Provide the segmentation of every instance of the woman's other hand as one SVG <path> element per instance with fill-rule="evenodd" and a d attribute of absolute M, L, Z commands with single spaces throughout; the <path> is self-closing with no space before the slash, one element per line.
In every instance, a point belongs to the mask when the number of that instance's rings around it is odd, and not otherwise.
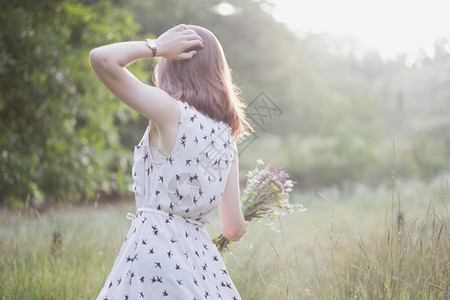
<path fill-rule="evenodd" d="M 198 52 L 194 49 L 199 48 L 203 48 L 203 40 L 194 30 L 190 29 L 185 24 L 180 24 L 170 29 L 157 38 L 156 42 L 157 46 L 157 55 L 169 59 L 180 60 L 193 58 L 192 57 Z M 191 51 L 187 52 L 184 51 L 193 48 Z"/>

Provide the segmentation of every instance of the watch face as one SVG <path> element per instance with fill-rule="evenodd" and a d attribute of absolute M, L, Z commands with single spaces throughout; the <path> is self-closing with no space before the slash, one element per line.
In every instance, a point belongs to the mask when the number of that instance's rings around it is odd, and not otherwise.
<path fill-rule="evenodd" d="M 156 45 L 155 41 L 153 41 L 151 40 L 149 44 L 152 49 L 156 49 Z"/>
<path fill-rule="evenodd" d="M 153 56 L 155 56 L 157 52 L 157 48 L 155 40 L 145 39 L 147 40 L 145 40 L 148 47 L 152 50 Z"/>

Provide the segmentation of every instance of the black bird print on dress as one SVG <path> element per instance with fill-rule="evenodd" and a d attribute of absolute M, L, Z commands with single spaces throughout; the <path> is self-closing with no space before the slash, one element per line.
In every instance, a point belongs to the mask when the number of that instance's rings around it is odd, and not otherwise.
<path fill-rule="evenodd" d="M 241 299 L 211 238 L 203 225 L 209 222 L 215 210 L 220 204 L 229 170 L 237 150 L 230 128 L 223 122 L 217 122 L 185 103 L 174 99 L 178 103 L 180 110 L 180 120 L 175 144 L 169 156 L 163 161 L 154 161 L 148 142 L 150 126 L 148 126 L 141 140 L 134 149 L 134 164 L 132 169 L 133 187 L 137 211 L 110 273 L 97 299 L 126 299 L 209 300 L 216 299 L 237 300 Z"/>

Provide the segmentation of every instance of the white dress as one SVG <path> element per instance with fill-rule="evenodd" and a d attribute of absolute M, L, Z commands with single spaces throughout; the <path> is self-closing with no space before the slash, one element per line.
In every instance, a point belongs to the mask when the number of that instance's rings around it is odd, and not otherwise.
<path fill-rule="evenodd" d="M 219 299 L 241 299 L 232 281 L 217 249 L 208 233 L 203 227 L 210 219 L 213 212 L 218 206 L 221 200 L 232 161 L 237 149 L 229 126 L 223 122 L 217 122 L 183 102 L 176 100 L 180 107 L 180 121 L 175 145 L 171 154 L 164 161 L 155 161 L 149 149 L 149 126 L 140 142 L 135 148 L 132 175 L 137 210 L 128 233 L 107 279 L 97 299 L 129 300 L 134 299 L 178 299 L 182 300 Z"/>

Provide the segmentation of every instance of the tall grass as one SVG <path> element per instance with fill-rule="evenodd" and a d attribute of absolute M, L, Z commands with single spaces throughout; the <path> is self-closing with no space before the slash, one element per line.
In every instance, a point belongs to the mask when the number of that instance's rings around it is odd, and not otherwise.
<path fill-rule="evenodd" d="M 4 210 L 0 216 L 0 299 L 93 299 L 106 278 L 104 277 L 111 267 L 120 245 L 128 229 L 126 220 L 121 212 L 125 208 L 121 205 L 113 208 L 96 209 L 91 207 L 78 208 L 69 206 L 53 210 L 42 215 L 19 215 Z"/>
<path fill-rule="evenodd" d="M 362 185 L 349 193 L 331 189 L 312 194 L 297 194 L 292 197 L 309 208 L 309 213 L 302 215 L 292 215 L 279 220 L 279 232 L 274 232 L 264 225 L 252 224 L 241 242 L 232 244 L 232 252 L 223 255 L 233 280 L 240 291 L 243 299 L 446 299 L 450 296 L 449 280 L 450 264 L 449 204 L 448 181 L 442 180 L 428 186 L 421 183 L 399 182 L 393 194 L 391 188 L 369 189 Z M 132 200 L 112 206 L 66 206 L 51 210 L 41 215 L 9 212 L 5 210 L 0 212 L 0 299 L 91 299 L 95 298 L 106 278 L 129 227 L 129 222 L 125 217 L 126 213 L 135 210 Z M 220 231 L 218 217 L 207 228 L 213 236 Z"/>
<path fill-rule="evenodd" d="M 302 199 L 303 203 L 309 203 L 309 213 L 304 216 L 290 216 L 282 220 L 281 232 L 277 234 L 268 231 L 262 227 L 251 228 L 247 239 L 254 245 L 249 249 L 236 243 L 234 253 L 225 256 L 228 265 L 239 280 L 237 284 L 245 299 L 450 299 L 450 250 L 448 181 L 444 181 L 431 188 L 425 188 L 421 183 L 405 183 L 405 200 L 402 200 L 400 191 L 396 190 L 395 199 L 391 198 L 389 189 L 367 190 L 363 187 L 352 195 L 340 195 L 333 191 L 326 191 L 316 198 Z M 414 186 L 422 186 L 420 190 L 415 190 Z"/>

